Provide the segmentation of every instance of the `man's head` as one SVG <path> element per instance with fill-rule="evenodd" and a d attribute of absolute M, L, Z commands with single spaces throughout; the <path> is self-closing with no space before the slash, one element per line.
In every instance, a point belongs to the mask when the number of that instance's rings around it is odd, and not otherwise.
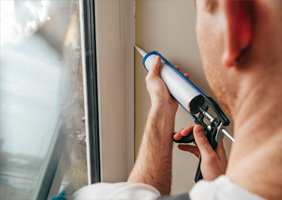
<path fill-rule="evenodd" d="M 270 87 L 277 85 L 278 80 L 282 86 L 281 78 L 282 68 L 282 0 L 196 0 L 197 14 L 197 38 L 205 72 L 208 81 L 212 89 L 227 111 L 233 118 L 238 108 L 245 97 L 254 91 L 258 92 L 256 95 L 260 94 L 259 90 L 265 89 L 266 85 Z"/>

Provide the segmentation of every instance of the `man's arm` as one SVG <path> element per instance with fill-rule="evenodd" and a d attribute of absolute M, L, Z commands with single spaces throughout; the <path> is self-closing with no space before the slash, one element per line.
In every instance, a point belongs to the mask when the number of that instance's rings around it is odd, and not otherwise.
<path fill-rule="evenodd" d="M 161 59 L 157 57 L 146 78 L 148 92 L 149 92 L 151 103 L 151 107 L 149 112 L 147 121 L 137 160 L 128 180 L 131 183 L 146 183 L 158 189 L 162 195 L 170 194 L 171 180 L 172 150 L 172 134 L 174 130 L 174 120 L 178 105 L 178 103 L 172 98 L 167 89 L 159 74 Z M 196 126 L 192 125 L 181 130 L 173 136 L 178 140 L 187 135 L 193 130 L 195 138 L 196 146 L 186 145 L 180 145 L 179 149 L 193 153 L 198 157 L 202 156 L 202 162 L 201 167 L 203 176 L 205 180 L 213 180 L 225 172 L 227 161 L 223 145 L 220 142 L 215 152 L 211 147 L 205 135 L 202 127 L 198 125 Z M 183 74 L 187 77 L 189 75 Z"/>
<path fill-rule="evenodd" d="M 153 186 L 160 191 L 162 195 L 170 194 L 171 180 L 172 148 L 172 136 L 174 129 L 174 120 L 178 105 L 168 92 L 166 87 L 159 75 L 159 69 L 161 61 L 159 57 L 158 57 L 152 67 L 146 79 L 148 90 L 150 95 L 151 107 L 148 115 L 147 122 L 144 133 L 137 160 L 128 180 L 131 183 L 145 183 Z"/>
<path fill-rule="evenodd" d="M 133 170 L 127 182 L 134 183 L 145 183 L 153 186 L 158 189 L 161 194 L 166 195 L 170 193 L 171 181 L 171 175 L 172 153 L 172 141 L 171 139 L 173 131 L 174 121 L 174 116 L 171 112 L 160 105 L 156 105 L 151 107 L 149 114 L 142 141 L 139 151 L 138 158 L 136 162 Z"/>

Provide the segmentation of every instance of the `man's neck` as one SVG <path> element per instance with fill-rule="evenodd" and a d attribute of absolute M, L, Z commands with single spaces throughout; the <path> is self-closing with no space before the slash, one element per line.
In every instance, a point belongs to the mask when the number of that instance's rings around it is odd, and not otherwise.
<path fill-rule="evenodd" d="M 275 94 L 270 94 L 267 89 L 262 89 L 260 86 L 257 90 L 254 88 L 253 92 L 246 95 L 244 97 L 237 106 L 236 114 L 234 117 L 234 130 L 235 142 L 232 147 L 227 172 L 227 176 L 234 182 L 242 187 L 267 199 L 282 199 L 282 184 L 281 180 L 282 174 L 282 154 L 281 156 L 282 148 L 281 144 L 282 142 L 282 125 L 281 109 L 282 111 L 281 99 L 282 95 L 278 96 Z M 272 99 L 271 95 L 275 95 Z"/>

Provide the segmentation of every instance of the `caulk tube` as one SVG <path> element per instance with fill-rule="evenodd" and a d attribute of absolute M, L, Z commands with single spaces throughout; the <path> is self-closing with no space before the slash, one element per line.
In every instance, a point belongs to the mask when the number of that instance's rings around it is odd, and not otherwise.
<path fill-rule="evenodd" d="M 155 51 L 154 51 L 147 54 L 146 55 L 143 60 L 143 64 L 147 71 L 149 71 L 153 63 L 157 56 L 160 56 L 161 60 L 160 75 L 163 80 L 165 83 L 170 93 L 186 111 L 190 114 L 194 114 L 195 114 L 199 112 L 199 110 L 198 106 L 202 104 L 204 101 L 205 95 L 188 79 L 181 73 L 171 64 L 165 59 L 162 55 Z M 192 115 L 191 116 L 194 118 L 194 116 Z"/>

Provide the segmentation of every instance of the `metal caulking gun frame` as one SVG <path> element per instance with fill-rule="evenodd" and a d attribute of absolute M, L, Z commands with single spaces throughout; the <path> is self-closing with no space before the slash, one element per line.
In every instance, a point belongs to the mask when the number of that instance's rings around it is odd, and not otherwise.
<path fill-rule="evenodd" d="M 136 46 L 135 47 L 144 58 L 143 61 L 143 65 L 148 72 L 150 67 L 145 65 L 151 65 L 155 57 L 158 56 L 161 58 L 162 62 L 161 76 L 168 87 L 169 91 L 176 100 L 193 118 L 196 124 L 198 124 L 202 126 L 205 132 L 207 138 L 213 149 L 216 149 L 218 142 L 222 141 L 225 134 L 230 140 L 234 142 L 234 140 L 227 132 L 224 128 L 224 126 L 228 126 L 230 122 L 229 120 L 216 102 L 210 97 L 208 97 L 202 92 L 188 79 L 180 72 L 160 54 L 156 50 L 149 53 L 144 52 L 143 50 Z M 189 99 L 187 107 L 177 99 L 177 94 L 170 90 L 167 79 L 167 75 L 162 74 L 162 70 L 164 70 L 164 68 L 169 69 L 170 76 L 176 73 L 179 80 L 183 83 L 187 84 L 188 89 L 193 93 L 192 97 Z M 173 140 L 177 143 L 190 143 L 195 141 L 193 132 L 179 140 Z M 195 178 L 195 182 L 203 178 L 200 167 L 201 163 L 201 158 L 200 158 Z M 213 111 L 216 115 L 215 117 L 210 113 L 209 109 Z M 203 122 L 205 118 L 210 122 L 207 123 Z"/>

